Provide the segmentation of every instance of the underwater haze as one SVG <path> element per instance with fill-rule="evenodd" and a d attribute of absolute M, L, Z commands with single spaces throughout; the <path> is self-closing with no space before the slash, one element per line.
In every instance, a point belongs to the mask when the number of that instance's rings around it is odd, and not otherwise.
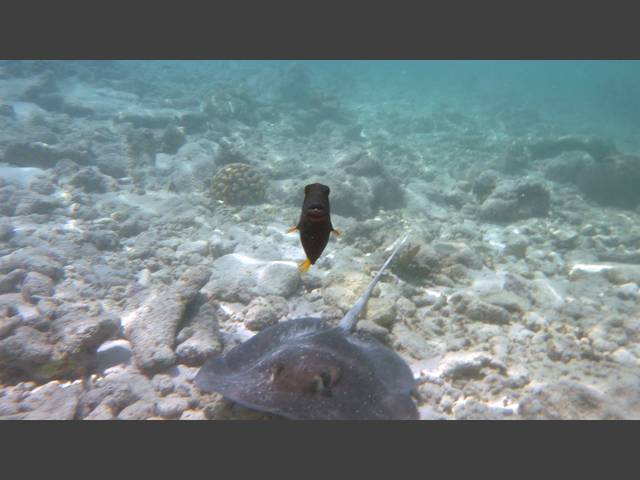
<path fill-rule="evenodd" d="M 254 419 L 301 418 L 368 418 L 358 401 L 376 389 L 398 403 L 374 413 L 382 418 L 465 419 L 640 419 L 640 61 L 0 61 L 0 419 Z M 272 397 L 264 409 L 256 369 L 246 374 L 247 390 L 233 400 L 220 390 L 203 391 L 195 379 L 204 364 L 232 358 L 259 335 L 298 325 L 338 326 L 403 236 L 406 240 L 380 278 L 350 338 L 363 338 L 375 365 L 366 381 L 347 385 L 351 363 L 309 378 L 303 360 L 299 377 L 312 383 L 295 394 L 295 412 L 287 395 Z M 329 186 L 331 236 L 311 267 L 299 222 L 307 184 Z M 338 414 L 329 411 L 331 391 L 349 396 Z M 379 353 L 406 375 L 395 383 Z M 277 364 L 259 380 L 273 382 L 283 365 Z"/>

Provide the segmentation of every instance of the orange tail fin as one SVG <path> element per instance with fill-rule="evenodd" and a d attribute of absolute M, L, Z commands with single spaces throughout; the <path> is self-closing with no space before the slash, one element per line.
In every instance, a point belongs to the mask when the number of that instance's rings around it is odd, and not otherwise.
<path fill-rule="evenodd" d="M 289 228 L 286 233 L 290 233 L 295 231 L 297 230 L 297 226 L 293 226 Z"/>
<path fill-rule="evenodd" d="M 311 265 L 311 263 L 309 259 L 305 259 L 305 261 L 300 264 L 298 268 L 299 272 L 302 273 L 306 273 L 309 269 Z"/>

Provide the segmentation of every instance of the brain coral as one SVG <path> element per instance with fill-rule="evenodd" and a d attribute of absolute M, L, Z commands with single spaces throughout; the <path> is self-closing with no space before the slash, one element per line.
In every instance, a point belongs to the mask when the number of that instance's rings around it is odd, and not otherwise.
<path fill-rule="evenodd" d="M 262 174 L 254 167 L 250 165 L 239 163 L 231 163 L 221 168 L 214 177 L 211 183 L 211 195 L 216 199 L 231 205 L 246 205 L 259 203 L 264 200 L 266 189 L 266 182 Z"/>

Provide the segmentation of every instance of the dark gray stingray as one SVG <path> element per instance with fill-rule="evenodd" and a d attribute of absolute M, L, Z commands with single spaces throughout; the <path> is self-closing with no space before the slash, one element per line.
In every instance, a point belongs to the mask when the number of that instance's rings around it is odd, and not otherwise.
<path fill-rule="evenodd" d="M 205 392 L 216 392 L 244 406 L 294 419 L 418 419 L 419 415 L 411 396 L 416 386 L 412 371 L 400 356 L 367 333 L 354 331 L 357 320 L 382 273 L 407 237 L 399 243 L 358 301 L 335 328 L 322 319 L 306 318 L 284 321 L 265 329 L 247 341 L 235 347 L 225 355 L 209 359 L 195 377 L 196 386 Z"/>

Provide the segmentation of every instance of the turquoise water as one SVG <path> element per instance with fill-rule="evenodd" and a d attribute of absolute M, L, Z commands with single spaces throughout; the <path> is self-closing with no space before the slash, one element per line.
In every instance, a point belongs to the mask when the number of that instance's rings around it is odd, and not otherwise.
<path fill-rule="evenodd" d="M 418 395 L 402 392 L 403 407 L 425 419 L 640 418 L 640 187 L 640 61 L 1 61 L 0 66 L 0 418 L 28 419 L 265 418 L 287 409 L 240 396 L 233 400 L 201 391 L 193 379 L 207 359 L 222 358 L 239 345 L 288 319 L 321 318 L 336 326 L 353 305 L 398 240 L 407 236 L 354 328 L 399 355 L 414 376 Z M 299 232 L 286 232 L 300 221 L 305 184 L 328 185 L 333 232 L 316 263 L 304 274 L 297 268 L 306 258 Z M 312 393 L 349 381 L 333 367 L 302 388 L 302 405 L 316 405 Z M 331 418 L 326 403 L 319 402 L 310 417 Z M 366 398 L 365 381 L 348 390 L 357 398 Z M 253 396 L 262 382 L 250 376 Z M 349 408 L 337 409 L 349 419 Z"/>
<path fill-rule="evenodd" d="M 143 62 L 120 62 L 119 66 L 132 75 L 137 75 L 146 70 L 153 77 L 158 70 L 184 77 L 184 89 L 197 88 L 207 81 L 217 79 L 259 84 L 294 64 L 304 66 L 314 85 L 339 94 L 342 101 L 364 104 L 372 108 L 385 108 L 388 102 L 410 102 L 404 105 L 404 113 L 420 112 L 437 101 L 463 103 L 466 108 L 488 108 L 496 104 L 512 108 L 532 107 L 548 116 L 552 121 L 565 123 L 579 130 L 619 137 L 621 141 L 634 143 L 638 133 L 632 125 L 638 124 L 640 105 L 640 65 L 638 61 L 502 61 L 292 61 Z M 271 94 L 268 86 L 260 85 L 260 94 Z"/>

